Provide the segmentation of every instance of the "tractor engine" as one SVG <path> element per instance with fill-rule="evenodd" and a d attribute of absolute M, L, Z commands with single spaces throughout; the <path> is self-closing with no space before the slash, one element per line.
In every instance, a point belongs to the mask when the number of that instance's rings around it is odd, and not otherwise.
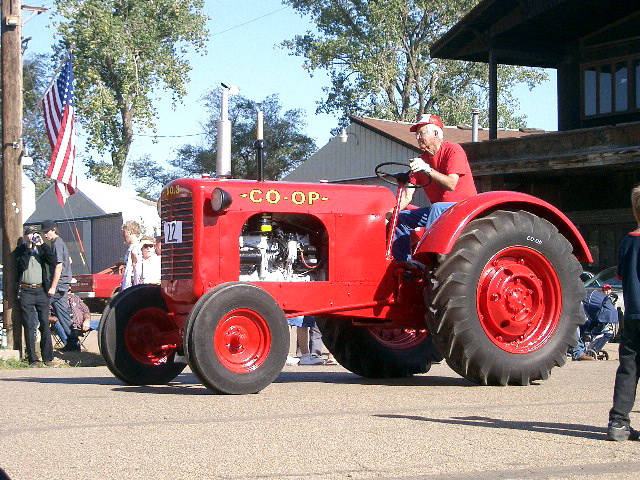
<path fill-rule="evenodd" d="M 262 214 L 259 218 L 250 220 L 245 227 L 239 239 L 240 257 L 240 281 L 304 282 L 323 279 L 316 247 L 311 244 L 310 235 L 302 229 L 284 222 L 275 221 L 270 214 Z"/>

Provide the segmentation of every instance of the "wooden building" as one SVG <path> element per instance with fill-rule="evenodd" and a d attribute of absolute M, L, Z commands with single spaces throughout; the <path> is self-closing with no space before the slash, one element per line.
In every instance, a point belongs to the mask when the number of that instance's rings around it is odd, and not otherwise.
<path fill-rule="evenodd" d="M 514 140 L 494 140 L 465 146 L 480 190 L 512 189 L 533 194 L 553 203 L 569 215 L 585 236 L 594 256 L 594 270 L 615 265 L 618 245 L 623 235 L 636 225 L 628 203 L 631 187 L 640 182 L 640 18 L 640 2 L 624 0 L 483 0 L 430 48 L 432 57 L 489 63 L 490 77 L 490 131 L 496 124 L 497 89 L 495 74 L 498 64 L 553 68 L 557 70 L 558 131 Z"/>

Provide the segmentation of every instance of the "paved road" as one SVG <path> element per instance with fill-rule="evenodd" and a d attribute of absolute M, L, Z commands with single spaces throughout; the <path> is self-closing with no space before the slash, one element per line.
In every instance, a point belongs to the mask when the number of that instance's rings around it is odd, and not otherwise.
<path fill-rule="evenodd" d="M 435 365 L 429 373 L 406 380 L 368 381 L 335 366 L 286 367 L 276 382 L 257 395 L 219 396 L 210 394 L 191 373 L 183 373 L 171 385 L 152 387 L 127 387 L 112 377 L 106 367 L 50 368 L 0 371 L 0 398 L 3 408 L 0 417 L 0 464 L 14 480 L 51 479 L 300 479 L 311 480 L 338 479 L 562 479 L 608 478 L 636 479 L 640 474 L 639 442 L 611 443 L 603 440 L 617 361 L 571 362 L 563 368 L 554 370 L 550 379 L 527 387 L 476 387 L 457 376 L 445 365 Z M 640 415 L 635 411 L 636 423 L 640 425 Z"/>

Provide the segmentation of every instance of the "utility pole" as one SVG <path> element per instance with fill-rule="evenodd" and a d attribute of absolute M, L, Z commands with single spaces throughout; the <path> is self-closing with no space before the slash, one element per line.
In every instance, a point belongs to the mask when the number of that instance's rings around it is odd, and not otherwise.
<path fill-rule="evenodd" d="M 1 35 L 2 122 L 2 179 L 1 183 L 2 219 L 2 242 L 3 284 L 3 314 L 9 348 L 22 351 L 22 333 L 20 313 L 17 303 L 16 286 L 17 282 L 15 261 L 13 253 L 17 241 L 22 235 L 22 167 L 19 163 L 23 148 L 22 133 L 23 107 L 22 56 L 21 47 L 22 27 L 21 0 L 2 0 Z"/>

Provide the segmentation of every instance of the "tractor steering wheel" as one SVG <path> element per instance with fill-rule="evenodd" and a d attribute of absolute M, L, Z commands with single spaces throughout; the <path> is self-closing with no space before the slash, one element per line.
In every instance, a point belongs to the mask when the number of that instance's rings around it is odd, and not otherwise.
<path fill-rule="evenodd" d="M 429 185 L 431 182 L 431 177 L 427 172 L 423 172 L 427 177 L 426 183 L 420 184 L 416 183 L 414 174 L 409 170 L 410 166 L 409 164 L 398 162 L 387 162 L 379 164 L 375 168 L 375 173 L 378 178 L 388 183 L 396 186 L 400 183 L 404 183 L 406 188 L 420 188 Z M 405 167 L 409 171 L 397 172 L 392 172 L 387 167 L 390 166 L 400 166 Z"/>

